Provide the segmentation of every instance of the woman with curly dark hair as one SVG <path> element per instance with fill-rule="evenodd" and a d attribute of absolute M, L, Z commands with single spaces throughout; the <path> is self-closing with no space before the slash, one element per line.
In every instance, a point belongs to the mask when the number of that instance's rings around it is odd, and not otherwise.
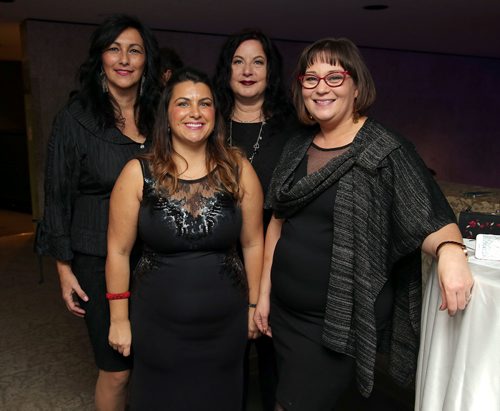
<path fill-rule="evenodd" d="M 208 76 L 191 68 L 181 68 L 173 73 L 161 98 L 153 138 L 153 148 L 150 154 L 130 161 L 119 176 L 111 196 L 106 273 L 108 291 L 114 300 L 110 302 L 111 316 L 109 339 L 111 346 L 127 357 L 133 348 L 134 362 L 130 401 L 130 410 L 202 410 L 235 411 L 241 406 L 243 359 L 247 338 L 255 338 L 258 334 L 248 302 L 257 299 L 263 255 L 262 210 L 262 192 L 255 171 L 237 149 L 226 146 L 224 130 Z M 137 235 L 144 245 L 142 257 L 134 273 L 134 285 L 130 294 L 130 273 L 128 259 Z M 238 241 L 242 248 L 244 267 L 237 252 Z"/>
<path fill-rule="evenodd" d="M 220 52 L 214 80 L 215 88 L 221 107 L 221 111 L 228 129 L 228 143 L 243 150 L 256 171 L 264 191 L 266 193 L 275 166 L 280 156 L 286 140 L 297 123 L 288 95 L 283 84 L 282 71 L 282 58 L 275 44 L 264 34 L 257 30 L 247 29 L 228 37 Z M 276 369 L 271 338 L 264 336 L 256 340 L 256 346 L 259 358 L 259 374 L 264 411 L 272 410 L 274 406 L 274 394 L 276 383 Z M 268 210 L 264 210 L 264 227 L 268 224 L 272 213 Z"/>
<path fill-rule="evenodd" d="M 107 251 L 106 238 L 110 194 L 115 181 L 126 162 L 145 150 L 152 130 L 159 86 L 158 59 L 158 44 L 151 31 L 135 18 L 125 15 L 113 15 L 100 25 L 92 34 L 88 56 L 79 71 L 80 88 L 56 117 L 48 146 L 47 165 L 45 179 L 45 205 L 44 218 L 39 227 L 36 248 L 39 253 L 50 255 L 56 259 L 63 298 L 69 311 L 79 317 L 85 318 L 99 371 L 95 394 L 95 402 L 97 410 L 124 410 L 126 389 L 131 360 L 115 352 L 108 344 L 109 310 L 106 294 L 104 270 Z"/>

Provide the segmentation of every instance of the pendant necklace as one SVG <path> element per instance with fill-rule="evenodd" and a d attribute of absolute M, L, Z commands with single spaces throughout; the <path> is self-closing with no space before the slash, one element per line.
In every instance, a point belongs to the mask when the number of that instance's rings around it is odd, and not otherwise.
<path fill-rule="evenodd" d="M 260 142 L 263 138 L 262 133 L 263 128 L 266 123 L 265 121 L 262 121 L 256 141 L 253 146 L 253 151 L 251 155 L 250 155 L 248 159 L 251 164 L 252 164 L 254 158 L 258 151 L 260 147 Z M 230 123 L 230 125 L 228 141 L 229 145 L 232 146 L 232 133 L 233 121 L 231 118 Z"/>

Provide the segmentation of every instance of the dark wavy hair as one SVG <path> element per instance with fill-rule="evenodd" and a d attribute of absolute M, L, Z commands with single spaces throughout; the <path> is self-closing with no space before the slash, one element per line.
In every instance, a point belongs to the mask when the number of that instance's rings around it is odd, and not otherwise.
<path fill-rule="evenodd" d="M 292 84 L 292 92 L 293 100 L 299 121 L 307 125 L 312 125 L 316 123 L 315 120 L 311 119 L 305 106 L 302 94 L 302 87 L 298 78 L 306 72 L 307 68 L 316 62 L 324 62 L 333 65 L 340 65 L 347 71 L 352 78 L 358 90 L 358 95 L 355 101 L 353 109 L 353 113 L 363 114 L 369 109 L 375 100 L 376 96 L 376 88 L 372 77 L 357 46 L 353 42 L 346 38 L 326 38 L 315 42 L 304 49 L 299 58 L 294 74 L 294 80 Z"/>
<path fill-rule="evenodd" d="M 291 114 L 293 110 L 289 96 L 284 87 L 282 71 L 282 58 L 280 52 L 271 39 L 260 31 L 255 29 L 246 29 L 228 37 L 220 52 L 216 68 L 214 79 L 214 85 L 219 100 L 221 113 L 226 122 L 230 119 L 234 106 L 234 94 L 230 86 L 230 82 L 232 74 L 232 62 L 234 54 L 239 45 L 245 41 L 250 40 L 256 40 L 261 43 L 267 59 L 267 79 L 263 107 L 262 106 L 264 116 L 271 121 L 280 119 L 284 116 Z"/>
<path fill-rule="evenodd" d="M 159 51 L 160 55 L 160 65 L 161 69 L 160 70 L 161 74 L 162 74 L 169 69 L 173 71 L 181 68 L 184 64 L 182 60 L 178 54 L 174 49 L 166 47 L 162 47 Z"/>
<path fill-rule="evenodd" d="M 129 28 L 135 28 L 140 34 L 144 44 L 146 57 L 141 95 L 138 90 L 135 106 L 137 127 L 141 134 L 149 136 L 153 128 L 155 111 L 159 94 L 159 58 L 158 43 L 151 30 L 140 22 L 137 18 L 123 14 L 114 14 L 107 19 L 92 33 L 87 59 L 81 66 L 78 73 L 80 88 L 76 96 L 82 103 L 84 107 L 89 107 L 99 127 L 103 128 L 114 127 L 124 121 L 116 102 L 111 94 L 103 92 L 100 75 L 102 68 L 102 55 L 105 49 L 125 30 Z"/>
<path fill-rule="evenodd" d="M 173 73 L 160 97 L 153 133 L 152 151 L 143 157 L 150 161 L 152 174 L 157 182 L 158 189 L 170 193 L 177 189 L 179 172 L 173 159 L 174 152 L 168 119 L 168 108 L 175 86 L 181 83 L 189 81 L 196 83 L 202 83 L 208 86 L 212 94 L 216 114 L 214 128 L 207 141 L 207 149 L 206 164 L 207 170 L 214 170 L 208 174 L 208 182 L 213 187 L 222 188 L 229 193 L 236 199 L 240 199 L 239 176 L 240 165 L 243 157 L 241 152 L 237 149 L 226 145 L 225 126 L 219 110 L 217 97 L 214 93 L 214 88 L 208 76 L 204 73 L 192 67 L 183 67 L 173 72 Z"/>

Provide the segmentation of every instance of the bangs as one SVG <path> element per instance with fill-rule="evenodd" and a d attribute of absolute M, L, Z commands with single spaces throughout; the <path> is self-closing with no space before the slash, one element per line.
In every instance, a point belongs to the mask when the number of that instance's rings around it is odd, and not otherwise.
<path fill-rule="evenodd" d="M 329 64 L 334 66 L 337 65 L 343 66 L 345 69 L 344 65 L 338 56 L 339 55 L 326 47 L 322 47 L 320 48 L 312 48 L 309 52 L 306 57 L 306 66 L 304 69 L 316 63 L 324 63 Z"/>

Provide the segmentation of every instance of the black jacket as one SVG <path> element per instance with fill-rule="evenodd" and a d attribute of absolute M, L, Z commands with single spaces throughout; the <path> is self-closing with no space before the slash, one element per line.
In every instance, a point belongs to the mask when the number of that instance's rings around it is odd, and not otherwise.
<path fill-rule="evenodd" d="M 45 199 L 44 216 L 38 228 L 35 248 L 38 253 L 49 255 L 58 260 L 68 261 L 73 259 L 73 251 L 95 256 L 106 256 L 107 246 L 106 236 L 107 232 L 110 195 L 117 177 L 127 162 L 146 149 L 147 144 L 139 144 L 124 135 L 116 128 L 100 129 L 89 111 L 84 109 L 78 99 L 73 99 L 55 118 L 48 146 L 47 162 L 45 178 Z"/>

